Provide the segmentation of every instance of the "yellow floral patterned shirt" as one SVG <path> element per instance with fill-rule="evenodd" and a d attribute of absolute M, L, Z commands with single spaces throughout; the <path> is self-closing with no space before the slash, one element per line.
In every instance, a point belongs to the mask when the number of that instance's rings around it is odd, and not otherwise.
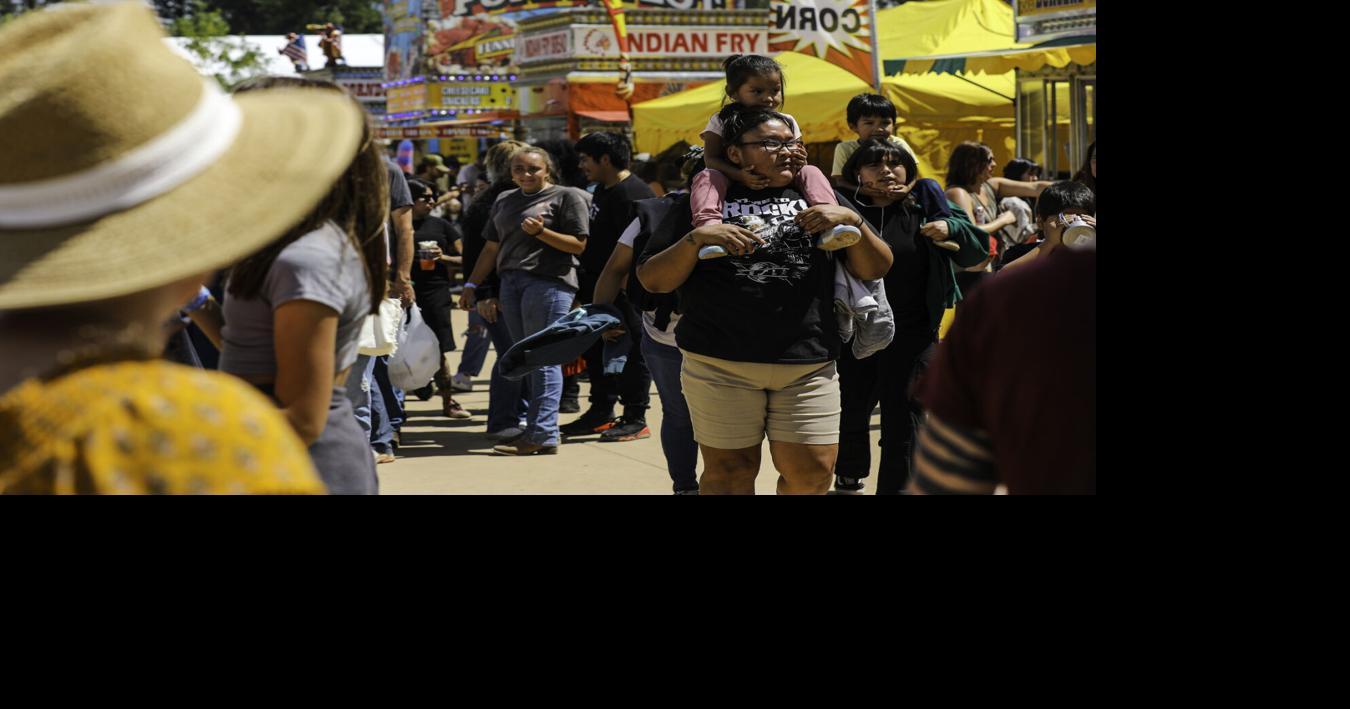
<path fill-rule="evenodd" d="M 324 494 L 325 490 L 303 444 L 273 403 L 249 385 L 228 375 L 159 361 L 116 363 L 85 368 L 48 381 L 28 380 L 0 397 L 0 494 Z"/>

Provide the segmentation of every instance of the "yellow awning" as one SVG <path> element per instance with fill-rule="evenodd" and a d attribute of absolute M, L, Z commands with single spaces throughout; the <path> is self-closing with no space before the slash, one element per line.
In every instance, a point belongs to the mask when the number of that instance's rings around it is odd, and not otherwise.
<path fill-rule="evenodd" d="M 881 59 L 957 54 L 971 52 L 1030 47 L 1014 43 L 1015 32 L 1012 7 L 1004 0 L 932 0 L 924 2 L 911 2 L 877 12 L 878 42 Z"/>
<path fill-rule="evenodd" d="M 1016 69 L 1035 71 L 1045 67 L 1062 68 L 1071 64 L 1088 65 L 1096 62 L 1096 43 L 1088 43 L 1061 47 L 1012 49 L 941 56 L 930 56 L 883 60 L 883 72 L 889 75 L 938 73 L 1005 74 Z"/>
<path fill-rule="evenodd" d="M 942 179 L 952 147 L 965 139 L 988 143 L 1001 163 L 1013 157 L 1015 120 L 1011 97 L 1016 93 L 1011 67 L 974 78 L 939 73 L 908 71 L 883 79 L 883 91 L 896 105 L 900 120 L 897 132 L 914 148 L 922 174 Z M 1004 0 L 935 0 L 909 3 L 877 13 L 880 57 L 928 59 L 985 52 L 1044 51 L 1015 43 L 1012 9 Z M 873 89 L 851 74 L 822 60 L 796 53 L 781 53 L 775 57 L 785 68 L 787 102 L 782 109 L 797 118 L 808 144 L 856 138 L 846 124 L 845 109 L 850 98 Z M 709 117 L 722 106 L 724 83 L 720 81 L 633 106 L 637 151 L 655 154 L 679 142 L 702 144 L 699 136 Z M 1053 49 L 1075 62 L 1088 50 L 1073 47 Z M 999 56 L 996 61 L 1029 61 L 1018 56 Z M 1059 61 L 1053 54 L 1047 61 Z"/>
<path fill-rule="evenodd" d="M 1015 42 L 1014 18 L 1011 6 L 1001 0 L 934 0 L 927 2 L 912 2 L 878 12 L 878 36 L 884 75 L 937 73 L 1004 74 L 1014 69 L 1035 70 L 1047 66 L 1061 68 L 1070 64 L 1091 64 L 1095 62 L 1095 38 L 1086 38 L 1077 44 L 1049 47 Z"/>
<path fill-rule="evenodd" d="M 870 87 L 854 75 L 825 61 L 799 53 L 782 53 L 775 58 L 785 68 L 787 101 L 781 110 L 792 115 L 809 142 L 825 142 L 849 139 L 853 136 L 846 123 L 844 109 L 852 96 L 870 91 Z M 633 105 L 637 152 L 657 153 L 683 140 L 691 144 L 702 144 L 700 134 L 711 116 L 722 108 L 726 83 L 720 81 Z"/>

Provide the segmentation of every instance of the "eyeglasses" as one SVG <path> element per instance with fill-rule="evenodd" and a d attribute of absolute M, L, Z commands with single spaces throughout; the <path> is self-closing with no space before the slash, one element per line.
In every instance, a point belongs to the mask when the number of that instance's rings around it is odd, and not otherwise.
<path fill-rule="evenodd" d="M 762 145 L 766 152 L 774 153 L 779 151 L 785 147 L 798 147 L 804 144 L 801 139 L 794 139 L 787 141 L 782 141 L 774 139 L 765 139 L 767 140 L 743 142 L 739 143 L 740 146 L 758 145 Z"/>
<path fill-rule="evenodd" d="M 422 202 L 433 202 L 435 198 L 429 195 L 424 195 L 416 198 L 415 201 Z"/>

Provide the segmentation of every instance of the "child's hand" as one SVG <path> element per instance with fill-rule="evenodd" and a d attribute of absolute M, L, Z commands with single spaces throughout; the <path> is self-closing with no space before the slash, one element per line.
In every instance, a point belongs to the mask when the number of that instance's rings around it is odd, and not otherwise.
<path fill-rule="evenodd" d="M 879 199 L 889 198 L 893 195 L 887 187 L 878 186 L 878 183 L 873 182 L 860 187 L 860 193 L 874 199 Z"/>
<path fill-rule="evenodd" d="M 795 222 L 803 228 L 807 233 L 819 233 L 837 225 L 861 226 L 863 220 L 858 214 L 847 208 L 837 205 L 816 205 L 800 212 L 794 218 Z"/>
<path fill-rule="evenodd" d="M 898 199 L 902 199 L 907 196 L 912 190 L 919 178 L 916 178 L 907 184 L 897 184 L 893 183 L 889 188 L 889 196 Z"/>
<path fill-rule="evenodd" d="M 542 218 L 538 217 L 528 217 L 522 221 L 521 229 L 527 234 L 531 236 L 538 236 L 542 231 L 544 227 L 544 222 Z"/>
<path fill-rule="evenodd" d="M 921 228 L 921 234 L 935 242 L 947 240 L 950 236 L 948 223 L 944 220 L 941 219 L 925 223 Z"/>

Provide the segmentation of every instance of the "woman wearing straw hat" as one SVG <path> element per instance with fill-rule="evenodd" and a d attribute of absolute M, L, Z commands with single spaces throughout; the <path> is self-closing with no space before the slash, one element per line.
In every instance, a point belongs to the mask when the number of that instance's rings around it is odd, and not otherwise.
<path fill-rule="evenodd" d="M 0 434 L 0 493 L 173 493 L 324 492 L 304 448 L 284 416 L 257 390 L 228 375 L 186 368 L 155 359 L 164 346 L 163 323 L 190 299 L 210 272 L 246 257 L 304 218 L 349 165 L 360 144 L 363 115 L 348 99 L 319 92 L 264 92 L 231 100 L 168 49 L 156 17 L 141 3 L 74 5 L 28 14 L 0 29 L 0 287 Z"/>

